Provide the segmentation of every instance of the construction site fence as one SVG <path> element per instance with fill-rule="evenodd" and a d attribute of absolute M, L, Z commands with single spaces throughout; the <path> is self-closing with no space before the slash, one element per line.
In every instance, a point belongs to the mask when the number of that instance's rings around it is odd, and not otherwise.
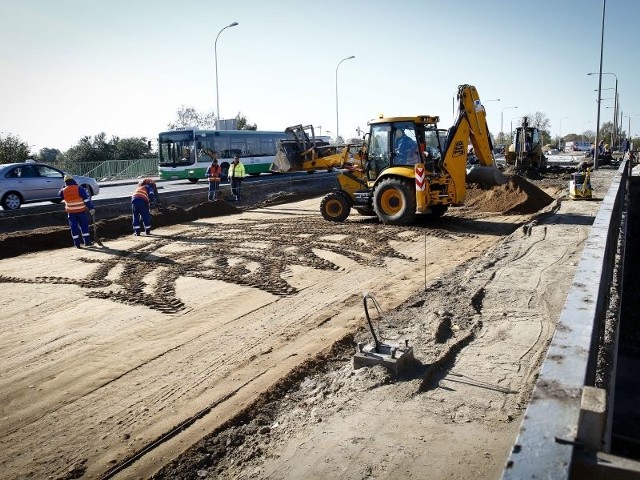
<path fill-rule="evenodd" d="M 158 158 L 140 158 L 142 159 L 122 160 L 110 160 L 98 162 L 84 162 L 64 164 L 58 166 L 68 173 L 96 178 L 99 181 L 124 179 L 158 175 Z"/>

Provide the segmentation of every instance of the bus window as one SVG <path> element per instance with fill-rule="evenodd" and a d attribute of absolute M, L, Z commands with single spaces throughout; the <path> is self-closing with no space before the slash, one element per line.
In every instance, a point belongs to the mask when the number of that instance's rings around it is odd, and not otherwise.
<path fill-rule="evenodd" d="M 239 152 L 242 157 L 246 154 L 246 148 L 244 139 L 231 139 L 231 149 L 235 152 Z"/>
<path fill-rule="evenodd" d="M 245 151 L 246 156 L 258 156 L 259 154 L 259 143 L 258 138 L 247 138 L 246 143 L 246 153 Z"/>
<path fill-rule="evenodd" d="M 273 138 L 260 138 L 260 156 L 266 156 L 275 155 L 276 151 L 275 142 Z"/>

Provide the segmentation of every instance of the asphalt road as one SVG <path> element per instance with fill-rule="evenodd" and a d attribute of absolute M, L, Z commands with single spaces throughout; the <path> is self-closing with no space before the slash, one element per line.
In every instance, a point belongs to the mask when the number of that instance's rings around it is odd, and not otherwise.
<path fill-rule="evenodd" d="M 130 197 L 138 179 L 128 179 L 100 182 L 100 193 L 92 198 L 96 204 L 108 203 Z M 207 190 L 207 182 L 202 180 L 195 184 L 185 180 L 173 180 L 161 181 L 156 179 L 158 183 L 159 197 L 167 194 L 178 195 L 182 192 L 186 193 Z M 265 174 L 257 176 L 247 176 L 244 182 L 245 186 L 275 184 L 293 181 L 302 176 L 306 180 L 309 174 L 305 172 L 298 172 L 286 174 Z M 49 202 L 35 202 L 21 206 L 19 214 L 24 215 L 27 210 L 36 208 L 40 212 L 44 210 L 60 210 L 60 206 Z M 1 210 L 0 217 L 10 217 L 18 213 Z M 334 173 L 319 171 L 313 175 L 336 175 Z M 229 188 L 228 182 L 222 182 L 221 189 Z"/>

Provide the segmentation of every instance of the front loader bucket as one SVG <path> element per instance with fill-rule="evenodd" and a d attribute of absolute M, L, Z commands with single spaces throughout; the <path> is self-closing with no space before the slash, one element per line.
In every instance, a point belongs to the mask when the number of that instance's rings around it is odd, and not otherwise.
<path fill-rule="evenodd" d="M 496 167 L 476 165 L 467 169 L 466 179 L 467 183 L 475 183 L 490 186 L 496 186 L 505 184 L 508 182 L 508 178 Z"/>
<path fill-rule="evenodd" d="M 303 157 L 299 148 L 298 142 L 291 140 L 282 140 L 278 142 L 277 151 L 274 162 L 272 164 L 270 170 L 273 172 L 281 173 L 299 171 L 302 169 Z"/>

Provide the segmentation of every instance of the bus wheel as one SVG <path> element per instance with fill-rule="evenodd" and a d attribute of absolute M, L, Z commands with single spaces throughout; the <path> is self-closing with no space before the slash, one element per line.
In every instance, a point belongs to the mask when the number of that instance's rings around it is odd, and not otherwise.
<path fill-rule="evenodd" d="M 337 222 L 343 222 L 349 215 L 351 206 L 348 198 L 345 194 L 338 192 L 331 192 L 324 197 L 320 206 L 320 210 L 322 215 L 325 220 Z"/>
<path fill-rule="evenodd" d="M 415 218 L 416 200 L 415 188 L 407 182 L 396 178 L 386 178 L 379 183 L 375 188 L 373 202 L 375 211 L 378 217 L 384 224 L 401 225 L 405 225 L 413 222 Z"/>
<path fill-rule="evenodd" d="M 196 184 L 198 181 L 198 179 L 196 178 L 188 178 L 188 181 L 193 184 Z"/>

